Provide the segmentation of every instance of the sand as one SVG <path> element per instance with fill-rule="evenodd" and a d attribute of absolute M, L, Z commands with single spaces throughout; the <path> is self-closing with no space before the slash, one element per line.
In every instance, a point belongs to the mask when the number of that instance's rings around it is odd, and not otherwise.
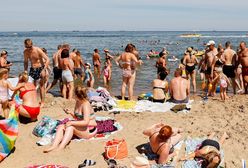
<path fill-rule="evenodd" d="M 110 139 L 115 137 L 120 138 L 125 138 L 128 144 L 129 156 L 127 158 L 117 162 L 128 167 L 129 167 L 131 161 L 134 157 L 140 155 L 136 149 L 137 146 L 142 144 L 148 142 L 148 138 L 142 134 L 142 130 L 151 125 L 158 122 L 162 122 L 176 127 L 180 127 L 184 128 L 184 138 L 188 136 L 193 137 L 203 137 L 211 131 L 216 131 L 218 138 L 225 131 L 231 136 L 226 142 L 223 147 L 225 154 L 225 161 L 226 167 L 234 168 L 235 167 L 241 167 L 241 159 L 246 159 L 248 162 L 248 127 L 247 123 L 248 115 L 248 106 L 247 95 L 238 95 L 240 96 L 235 96 L 224 103 L 219 100 L 219 98 L 210 99 L 204 106 L 198 96 L 196 97 L 191 110 L 189 114 L 167 112 L 159 113 L 153 113 L 149 112 L 139 113 L 133 112 L 128 114 L 127 112 L 114 115 L 107 112 L 97 112 L 97 115 L 104 116 L 108 115 L 113 117 L 121 123 L 124 127 L 124 129 L 110 137 Z M 80 142 L 72 141 L 65 150 L 57 152 L 53 152 L 46 154 L 42 152 L 45 147 L 36 146 L 36 142 L 40 139 L 33 135 L 32 131 L 37 123 L 32 123 L 28 124 L 19 124 L 19 135 L 15 146 L 16 148 L 14 152 L 0 164 L 0 168 L 22 168 L 30 165 L 39 164 L 58 164 L 70 167 L 71 168 L 75 168 L 86 159 L 91 159 L 97 162 L 96 166 L 91 166 L 98 168 L 105 168 L 107 165 L 102 156 L 104 149 L 105 140 L 89 141 L 84 141 Z M 45 107 L 43 108 L 39 119 L 44 115 L 47 115 L 57 119 L 62 118 L 66 116 L 62 110 L 63 107 L 74 108 L 74 101 L 70 102 L 59 97 L 54 97 L 48 93 Z M 177 167 L 181 167 L 179 163 Z M 182 155 L 183 151 L 179 154 Z"/>

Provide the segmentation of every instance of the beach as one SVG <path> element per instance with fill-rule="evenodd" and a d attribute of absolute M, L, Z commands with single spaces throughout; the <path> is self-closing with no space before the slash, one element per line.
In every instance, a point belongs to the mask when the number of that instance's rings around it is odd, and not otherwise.
<path fill-rule="evenodd" d="M 230 137 L 226 141 L 223 146 L 225 159 L 224 161 L 227 168 L 241 167 L 241 159 L 248 160 L 248 141 L 248 128 L 246 119 L 248 118 L 248 103 L 247 101 L 248 95 L 236 95 L 223 103 L 218 96 L 210 98 L 204 105 L 198 95 L 191 98 L 195 100 L 189 113 L 183 113 L 163 112 L 159 113 L 145 112 L 141 113 L 133 112 L 123 112 L 115 115 L 108 112 L 97 112 L 96 116 L 109 116 L 115 118 L 124 128 L 120 131 L 110 136 L 108 140 L 115 138 L 123 138 L 126 140 L 128 147 L 128 157 L 117 162 L 121 165 L 129 167 L 131 162 L 135 157 L 140 155 L 136 149 L 137 146 L 148 142 L 148 137 L 145 137 L 142 133 L 143 130 L 153 124 L 160 122 L 168 124 L 175 127 L 180 127 L 184 129 L 183 137 L 205 137 L 210 131 L 215 131 L 217 136 L 220 137 L 225 130 Z M 24 125 L 26 124 L 19 124 L 19 135 L 16 142 L 14 152 L 9 155 L 0 165 L 1 168 L 13 168 L 11 167 L 22 168 L 32 165 L 49 164 L 58 164 L 72 168 L 76 167 L 86 159 L 91 159 L 96 161 L 96 165 L 91 167 L 102 168 L 107 167 L 107 165 L 103 158 L 104 147 L 106 140 L 90 140 L 78 142 L 73 140 L 63 151 L 54 151 L 47 154 L 43 153 L 43 149 L 47 148 L 45 147 L 36 146 L 36 142 L 40 139 L 31 133 L 37 122 Z M 67 116 L 63 111 L 64 106 L 65 107 L 73 109 L 75 101 L 69 101 L 59 97 L 54 97 L 48 93 L 45 106 L 41 111 L 41 115 L 39 116 L 39 120 L 46 115 L 56 119 L 61 119 Z M 183 146 L 179 155 L 183 155 L 184 151 Z M 180 167 L 180 163 L 178 163 L 176 167 Z"/>

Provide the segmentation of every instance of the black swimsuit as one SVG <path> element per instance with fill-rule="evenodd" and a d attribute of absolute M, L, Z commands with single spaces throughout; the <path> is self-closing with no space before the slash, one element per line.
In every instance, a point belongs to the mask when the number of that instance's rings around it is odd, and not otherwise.
<path fill-rule="evenodd" d="M 153 102 L 164 103 L 165 102 L 165 98 L 163 99 L 154 99 L 153 97 Z M 160 87 L 158 87 L 154 86 L 153 89 L 160 89 L 164 91 L 165 89 L 166 88 Z"/>
<path fill-rule="evenodd" d="M 190 75 L 195 69 L 195 65 L 191 65 L 193 66 L 186 65 L 186 70 Z"/>
<path fill-rule="evenodd" d="M 158 153 L 162 146 L 166 144 L 166 142 L 165 142 L 160 145 L 155 153 L 155 154 L 159 154 Z M 170 149 L 169 153 L 173 153 L 174 149 L 174 148 L 173 144 L 172 147 Z M 153 136 L 157 133 L 159 132 L 155 132 L 149 137 L 149 141 L 152 137 Z"/>

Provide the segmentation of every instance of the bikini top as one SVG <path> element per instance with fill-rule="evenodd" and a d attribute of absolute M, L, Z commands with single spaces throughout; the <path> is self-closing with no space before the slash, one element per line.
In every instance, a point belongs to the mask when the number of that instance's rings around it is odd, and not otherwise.
<path fill-rule="evenodd" d="M 158 154 L 158 153 L 162 146 L 164 146 L 167 142 L 168 141 L 165 142 L 160 145 L 159 146 L 155 153 Z M 159 132 L 154 132 L 149 138 L 149 140 L 157 133 Z M 169 137 L 169 142 L 171 140 Z M 173 145 L 170 147 L 173 148 Z M 168 153 L 171 153 L 171 149 L 170 152 Z"/>
<path fill-rule="evenodd" d="M 154 86 L 153 89 L 160 89 L 165 90 L 165 88 L 163 87 L 158 87 Z"/>
<path fill-rule="evenodd" d="M 84 115 L 82 114 L 77 113 L 79 112 L 75 112 L 74 115 L 77 119 L 82 120 L 84 120 Z M 94 117 L 95 115 L 96 114 L 92 113 L 91 112 L 90 117 Z"/>
<path fill-rule="evenodd" d="M 20 91 L 19 97 L 22 99 L 25 94 L 31 91 L 35 91 L 37 89 L 29 89 L 31 90 Z"/>
<path fill-rule="evenodd" d="M 217 60 L 215 64 L 219 66 L 223 65 L 223 61 L 222 63 L 221 59 L 217 58 Z"/>

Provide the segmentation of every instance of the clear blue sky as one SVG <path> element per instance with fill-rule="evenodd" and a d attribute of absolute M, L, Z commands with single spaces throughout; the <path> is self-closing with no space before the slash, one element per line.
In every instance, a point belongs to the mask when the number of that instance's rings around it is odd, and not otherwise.
<path fill-rule="evenodd" d="M 41 31 L 52 30 L 188 30 L 248 30 L 248 0 L 209 0 L 205 1 L 201 0 L 39 0 L 7 0 L 1 2 L 0 19 L 0 31 L 26 31 L 37 30 Z"/>

